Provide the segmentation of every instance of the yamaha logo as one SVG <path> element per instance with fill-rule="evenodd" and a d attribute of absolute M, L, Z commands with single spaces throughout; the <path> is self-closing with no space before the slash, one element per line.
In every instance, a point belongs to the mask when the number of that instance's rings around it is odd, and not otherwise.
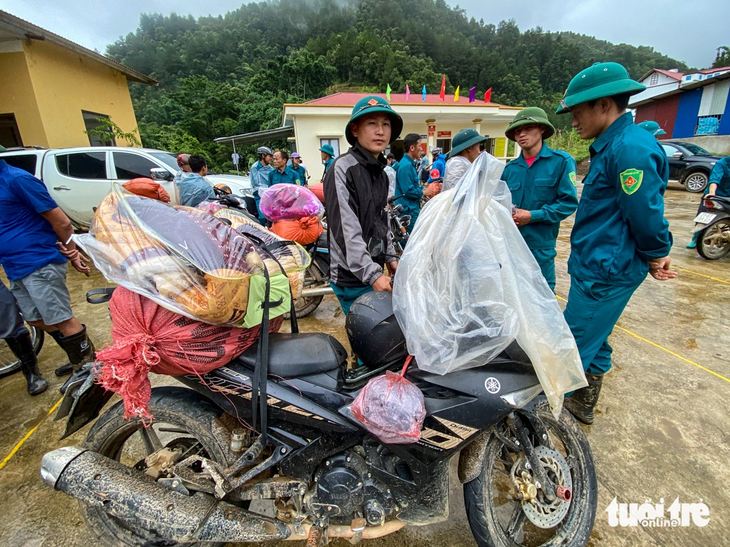
<path fill-rule="evenodd" d="M 498 394 L 501 388 L 500 382 L 494 377 L 488 377 L 485 382 L 485 389 L 491 394 Z"/>

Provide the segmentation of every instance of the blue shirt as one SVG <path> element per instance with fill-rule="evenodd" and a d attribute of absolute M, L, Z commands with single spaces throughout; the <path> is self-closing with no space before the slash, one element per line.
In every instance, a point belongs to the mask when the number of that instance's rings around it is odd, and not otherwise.
<path fill-rule="evenodd" d="M 423 191 L 420 185 L 414 160 L 409 155 L 404 155 L 398 165 L 396 172 L 396 186 L 395 190 L 396 202 L 402 204 L 404 209 L 404 213 L 412 215 L 417 215 L 420 211 L 420 202 L 423 195 Z"/>
<path fill-rule="evenodd" d="M 200 174 L 194 173 L 185 173 L 177 184 L 179 192 L 179 204 L 188 207 L 195 207 L 205 199 L 215 197 L 215 193 L 211 185 Z"/>
<path fill-rule="evenodd" d="M 531 214 L 530 224 L 518 227 L 530 249 L 554 249 L 561 221 L 574 213 L 578 206 L 576 187 L 576 164 L 573 158 L 565 152 L 551 149 L 545 143 L 530 167 L 522 155 L 505 166 L 502 178 L 507 184 L 512 194 L 512 202 L 517 208 L 529 210 Z"/>
<path fill-rule="evenodd" d="M 446 154 L 440 154 L 431 166 L 430 170 L 437 169 L 439 172 L 439 178 L 443 178 L 445 176 L 446 164 Z M 437 179 L 433 179 L 429 176 L 428 183 L 432 182 Z"/>
<path fill-rule="evenodd" d="M 663 195 L 667 185 L 669 170 L 667 156 L 654 136 L 634 124 L 631 113 L 626 113 L 619 118 L 590 146 L 591 162 L 589 171 L 583 182 L 584 186 L 571 236 L 571 253 L 568 265 L 570 275 L 583 281 L 629 286 L 641 281 L 649 271 L 648 260 L 668 256 L 672 243 L 672 237 L 664 213 Z"/>
<path fill-rule="evenodd" d="M 283 172 L 278 169 L 273 169 L 269 174 L 269 186 L 283 183 L 301 185 L 302 183 L 298 173 L 289 167 L 285 167 Z"/>
<path fill-rule="evenodd" d="M 253 191 L 256 196 L 258 193 L 259 189 L 269 187 L 269 174 L 275 169 L 270 165 L 264 165 L 258 160 L 251 168 L 250 173 L 250 177 Z"/>
<path fill-rule="evenodd" d="M 719 160 L 713 167 L 705 193 L 705 194 L 709 193 L 710 185 L 714 184 L 718 185 L 715 192 L 716 196 L 730 197 L 730 156 L 726 156 Z"/>
<path fill-rule="evenodd" d="M 42 182 L 24 170 L 7 165 L 4 160 L 0 160 L 0 261 L 9 280 L 20 279 L 51 263 L 63 263 L 67 260 L 62 256 L 56 243 L 58 238 L 50 223 L 39 214 L 58 207 Z"/>

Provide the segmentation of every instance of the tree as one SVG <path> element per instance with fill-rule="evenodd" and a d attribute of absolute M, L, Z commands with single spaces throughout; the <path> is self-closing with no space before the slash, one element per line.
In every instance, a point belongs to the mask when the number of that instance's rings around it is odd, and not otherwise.
<path fill-rule="evenodd" d="M 730 66 L 730 47 L 726 46 L 719 46 L 717 49 L 716 58 L 712 65 L 712 68 L 720 68 Z"/>

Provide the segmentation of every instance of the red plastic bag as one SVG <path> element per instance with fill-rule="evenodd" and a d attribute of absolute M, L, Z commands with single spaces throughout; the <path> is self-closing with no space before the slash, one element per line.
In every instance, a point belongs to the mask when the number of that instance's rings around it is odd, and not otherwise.
<path fill-rule="evenodd" d="M 158 200 L 168 204 L 171 200 L 169 194 L 161 185 L 148 178 L 140 177 L 131 180 L 121 185 L 130 192 L 140 196 Z"/>
<path fill-rule="evenodd" d="M 287 240 L 295 242 L 301 245 L 307 245 L 317 241 L 318 237 L 323 233 L 323 227 L 318 217 L 306 217 L 296 220 L 283 220 L 272 223 L 271 232 Z"/>
<path fill-rule="evenodd" d="M 147 408 L 151 394 L 149 372 L 174 376 L 189 374 L 203 375 L 230 362 L 258 340 L 261 325 L 249 329 L 212 325 L 192 320 L 161 307 L 151 300 L 120 286 L 115 289 L 110 302 L 110 311 L 113 323 L 112 331 L 113 345 L 97 352 L 97 361 L 101 363 L 100 382 L 104 388 L 119 394 L 123 400 L 126 418 L 140 416 L 146 419 L 152 418 Z M 270 332 L 278 332 L 283 320 L 281 316 L 270 321 Z"/>
<path fill-rule="evenodd" d="M 419 442 L 421 435 L 421 431 L 426 414 L 423 393 L 414 385 L 403 377 L 410 358 L 400 375 L 386 370 L 385 376 L 380 376 L 370 380 L 358 395 L 351 406 L 351 411 L 357 420 L 371 433 L 383 442 L 389 444 L 406 444 Z"/>
<path fill-rule="evenodd" d="M 323 189 L 323 183 L 321 182 L 308 185 L 309 190 L 323 203 L 325 202 L 324 190 Z"/>

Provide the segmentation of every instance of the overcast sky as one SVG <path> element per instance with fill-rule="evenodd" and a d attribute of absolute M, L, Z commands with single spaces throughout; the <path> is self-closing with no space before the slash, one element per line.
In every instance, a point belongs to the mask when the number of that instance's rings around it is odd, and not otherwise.
<path fill-rule="evenodd" d="M 468 15 L 495 24 L 502 20 L 514 18 L 522 30 L 540 26 L 547 31 L 571 31 L 594 36 L 616 43 L 650 46 L 664 54 L 699 68 L 709 67 L 714 59 L 717 46 L 730 44 L 730 0 L 504 0 L 497 2 L 490 0 L 446 0 L 452 5 L 458 5 L 465 9 Z M 140 12 L 152 12 L 200 15 L 220 15 L 240 7 L 242 0 L 215 0 L 208 2 L 195 0 L 0 0 L 0 8 L 87 47 L 104 53 L 106 45 L 137 28 Z"/>

